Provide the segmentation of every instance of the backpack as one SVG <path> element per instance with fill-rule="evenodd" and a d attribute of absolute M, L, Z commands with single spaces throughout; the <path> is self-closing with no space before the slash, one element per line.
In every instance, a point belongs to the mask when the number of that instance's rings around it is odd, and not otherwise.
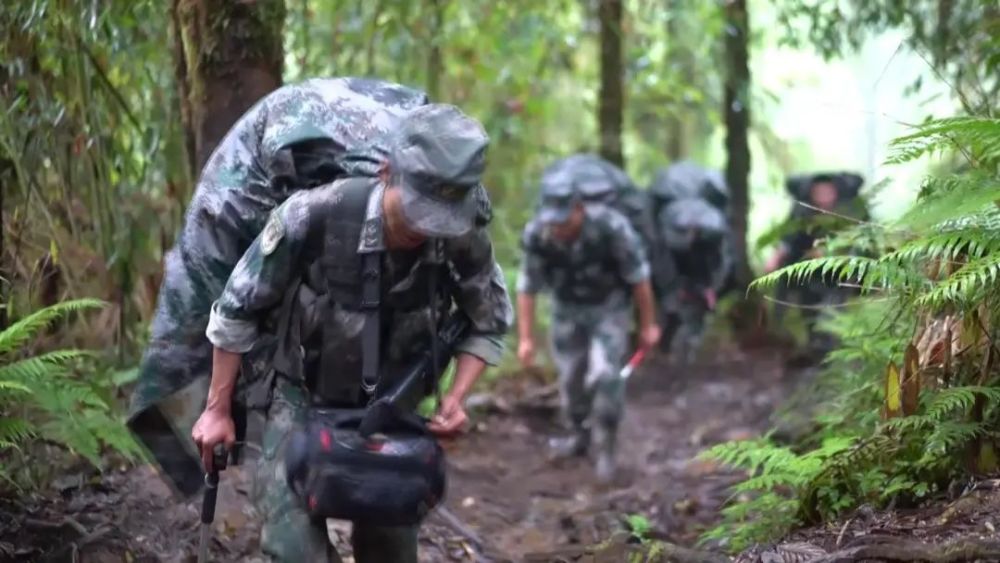
<path fill-rule="evenodd" d="M 653 217 L 650 212 L 646 194 L 638 188 L 621 168 L 594 154 L 582 153 L 560 159 L 549 165 L 542 174 L 540 197 L 567 191 L 570 186 L 579 191 L 584 201 L 605 203 L 625 216 L 638 234 L 651 254 L 655 248 L 656 234 Z"/>
<path fill-rule="evenodd" d="M 652 213 L 655 218 L 666 205 L 681 199 L 695 198 L 704 200 L 728 217 L 730 197 L 728 187 L 722 174 L 717 171 L 704 168 L 689 161 L 682 161 L 658 170 L 649 188 L 649 192 L 652 200 Z"/>

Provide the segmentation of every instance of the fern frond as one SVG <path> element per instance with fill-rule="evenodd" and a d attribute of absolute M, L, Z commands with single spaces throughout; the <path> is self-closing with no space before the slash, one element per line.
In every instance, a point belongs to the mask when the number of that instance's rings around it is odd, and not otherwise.
<path fill-rule="evenodd" d="M 890 144 L 892 152 L 886 162 L 888 164 L 898 164 L 908 162 L 919 158 L 926 154 L 954 148 L 968 149 L 980 158 L 995 159 L 1000 155 L 1000 120 L 987 118 L 970 116 L 939 119 L 930 121 L 918 127 L 914 133 L 893 140 Z"/>
<path fill-rule="evenodd" d="M 919 199 L 917 203 L 897 221 L 896 226 L 917 231 L 951 220 L 962 219 L 984 211 L 995 210 L 995 202 L 1000 200 L 1000 182 L 995 177 L 981 173 L 926 178 L 924 188 L 928 195 Z"/>
<path fill-rule="evenodd" d="M 106 304 L 102 301 L 94 299 L 79 299 L 60 303 L 41 309 L 14 323 L 0 333 L 0 355 L 18 351 L 35 336 L 38 332 L 46 327 L 52 322 L 68 314 L 84 310 L 104 307 Z"/>
<path fill-rule="evenodd" d="M 937 232 L 923 235 L 919 238 L 904 243 L 898 249 L 883 256 L 880 261 L 898 263 L 937 259 L 954 260 L 961 255 L 973 259 L 995 252 L 1000 252 L 1000 231 L 987 230 L 979 226 L 966 226 L 961 228 L 942 229 Z"/>
<path fill-rule="evenodd" d="M 9 417 L 0 420 L 0 448 L 15 448 L 21 443 L 35 435 L 32 425 L 26 421 L 18 418 Z"/>
<path fill-rule="evenodd" d="M 7 380 L 0 380 L 0 399 L 6 398 L 5 393 L 13 394 L 14 393 L 31 393 L 31 389 L 19 382 Z"/>
<path fill-rule="evenodd" d="M 1000 276 L 1000 253 L 989 255 L 969 262 L 963 266 L 956 272 L 937 285 L 931 290 L 917 299 L 917 304 L 936 310 L 956 304 L 967 304 L 976 302 L 986 290 L 991 290 L 995 287 Z"/>
<path fill-rule="evenodd" d="M 92 357 L 93 353 L 77 350 L 59 350 L 0 366 L 0 379 L 5 379 L 23 381 L 32 381 L 45 378 L 58 377 L 63 375 L 67 372 L 63 367 L 67 362 L 86 357 Z"/>

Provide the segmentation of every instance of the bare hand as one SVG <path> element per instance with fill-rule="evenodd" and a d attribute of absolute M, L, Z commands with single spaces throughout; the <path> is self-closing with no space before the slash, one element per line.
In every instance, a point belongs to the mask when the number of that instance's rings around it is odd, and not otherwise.
<path fill-rule="evenodd" d="M 764 273 L 768 274 L 773 272 L 782 266 L 781 265 L 782 255 L 779 253 L 775 253 L 768 259 L 764 266 Z"/>
<path fill-rule="evenodd" d="M 458 432 L 469 419 L 462 404 L 462 399 L 451 394 L 447 394 L 442 399 L 437 414 L 433 417 L 428 425 L 428 429 L 433 433 L 439 436 L 447 436 L 452 435 Z"/>
<path fill-rule="evenodd" d="M 202 461 L 206 471 L 212 471 L 213 450 L 217 444 L 224 444 L 227 451 L 231 449 L 235 442 L 235 426 L 231 414 L 207 408 L 201 415 L 192 429 L 192 437 L 201 454 Z"/>
<path fill-rule="evenodd" d="M 711 311 L 715 310 L 717 299 L 714 289 L 709 288 L 704 290 L 703 294 L 707 308 Z"/>
<path fill-rule="evenodd" d="M 641 328 L 639 336 L 640 346 L 647 350 L 653 350 L 659 342 L 661 337 L 661 331 L 660 326 L 654 323 Z"/>
<path fill-rule="evenodd" d="M 522 367 L 526 369 L 531 367 L 534 365 L 535 345 L 533 339 L 529 338 L 525 338 L 520 340 L 517 353 L 519 362 L 521 363 Z"/>

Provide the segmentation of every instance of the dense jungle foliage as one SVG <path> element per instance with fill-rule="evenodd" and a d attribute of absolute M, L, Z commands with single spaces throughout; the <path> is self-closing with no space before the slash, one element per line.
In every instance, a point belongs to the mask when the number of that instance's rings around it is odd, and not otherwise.
<path fill-rule="evenodd" d="M 627 0 L 621 25 L 625 168 L 643 186 L 656 168 L 686 157 L 723 168 L 729 156 L 723 149 L 733 52 L 724 39 L 736 35 L 734 4 L 750 14 L 749 59 L 766 46 L 780 45 L 834 59 L 846 57 L 871 37 L 893 30 L 906 38 L 896 50 L 916 54 L 954 101 L 951 113 L 929 115 L 891 143 L 889 165 L 934 164 L 911 208 L 898 216 L 861 223 L 823 243 L 831 255 L 792 266 L 754 281 L 751 295 L 820 272 L 861 287 L 862 298 L 832 312 L 823 324 L 839 341 L 814 383 L 795 400 L 818 405 L 805 435 L 790 443 L 766 439 L 720 444 L 705 455 L 748 471 L 719 527 L 705 535 L 734 549 L 775 537 L 797 525 L 831 518 L 861 504 L 913 504 L 997 468 L 1000 397 L 996 325 L 1000 324 L 1000 122 L 995 115 L 1000 87 L 1000 7 L 981 0 L 735 2 Z M 143 349 L 160 282 L 162 257 L 172 244 L 197 177 L 181 61 L 197 61 L 180 41 L 191 2 L 115 1 L 30 0 L 0 5 L 0 100 L 0 301 L 0 477 L 18 487 L 36 487 L 39 476 L 24 467 L 32 448 L 57 444 L 101 467 L 102 452 L 115 451 L 132 460 L 141 454 L 120 424 L 122 392 Z M 518 235 L 533 209 L 538 172 L 556 156 L 600 149 L 600 0 L 407 1 L 287 0 L 276 10 L 284 82 L 320 75 L 372 75 L 421 87 L 438 99 L 459 105 L 483 122 L 492 139 L 487 181 L 497 214 L 492 227 L 498 257 L 512 287 L 518 261 Z M 800 170 L 802 148 L 786 141 L 767 118 L 782 105 L 781 93 L 748 84 L 738 91 L 749 111 L 750 207 L 741 211 L 757 233 L 779 218 L 766 202 L 789 172 Z M 928 87 L 922 73 L 908 85 L 906 96 L 919 98 Z M 763 250 L 750 239 L 747 250 L 753 265 Z M 863 248 L 869 257 L 836 255 L 847 248 Z M 869 178 L 869 196 L 876 197 L 882 178 Z"/>

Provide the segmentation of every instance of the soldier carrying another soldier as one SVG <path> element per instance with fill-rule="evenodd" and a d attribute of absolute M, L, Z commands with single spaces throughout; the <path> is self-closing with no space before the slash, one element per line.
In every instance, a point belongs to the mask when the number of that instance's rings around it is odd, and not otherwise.
<path fill-rule="evenodd" d="M 158 316 L 161 333 L 149 359 L 172 347 L 200 361 L 200 346 L 188 327 L 173 324 L 186 316 L 197 329 L 203 300 L 213 302 L 206 325 L 199 325 L 211 351 L 211 381 L 202 413 L 190 432 L 207 470 L 212 468 L 216 445 L 232 446 L 237 437 L 235 408 L 250 384 L 265 397 L 259 405 L 266 415 L 251 499 L 262 518 L 261 552 L 277 562 L 341 561 L 328 539 L 321 498 L 302 496 L 291 459 L 304 428 L 328 414 L 362 409 L 395 385 L 409 364 L 437 345 L 437 331 L 454 308 L 468 318 L 471 330 L 456 344 L 456 377 L 428 425 L 408 414 L 422 433 L 453 434 L 466 422 L 463 399 L 486 366 L 498 363 L 514 312 L 485 227 L 489 219 L 489 201 L 481 182 L 489 139 L 479 124 L 452 106 L 429 104 L 420 93 L 393 84 L 354 79 L 314 80 L 278 90 L 255 107 L 235 126 L 206 168 L 180 244 L 184 254 L 172 253 Z M 167 451 L 154 423 L 169 390 L 181 388 L 197 367 L 171 361 L 161 366 L 149 363 L 130 425 L 149 447 L 180 489 L 186 486 L 178 451 Z M 388 525 L 371 519 L 353 524 L 354 559 L 362 563 L 416 562 L 418 525 Z M 424 386 L 401 397 L 400 419 L 431 390 Z M 313 486 L 324 474 L 313 470 L 303 485 Z M 212 290 L 222 272 L 229 276 L 223 288 Z M 243 245 L 245 251 L 237 262 L 229 256 Z M 354 488 L 367 488 L 364 474 Z M 252 220 L 267 217 L 262 229 Z"/>

